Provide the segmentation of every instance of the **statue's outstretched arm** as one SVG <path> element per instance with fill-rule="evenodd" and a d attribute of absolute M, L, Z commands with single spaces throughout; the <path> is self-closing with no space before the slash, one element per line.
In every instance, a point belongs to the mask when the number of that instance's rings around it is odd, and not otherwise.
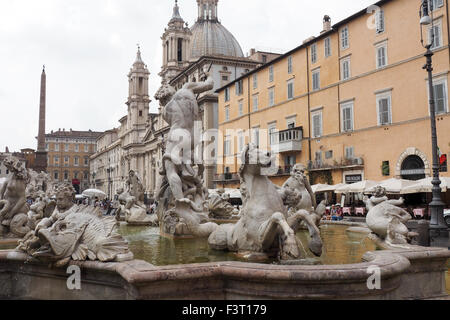
<path fill-rule="evenodd" d="M 315 195 L 307 178 L 305 176 L 304 179 L 304 183 L 307 190 L 310 195 L 314 209 L 316 209 L 317 208 L 317 204 Z"/>
<path fill-rule="evenodd" d="M 186 84 L 185 84 L 184 88 L 187 89 L 191 90 L 195 93 L 193 94 L 199 94 L 208 91 L 212 90 L 214 87 L 214 82 L 211 76 L 209 76 L 207 80 L 204 82 L 190 82 Z"/>
<path fill-rule="evenodd" d="M 7 187 L 7 182 L 6 182 L 2 184 L 0 190 L 0 199 L 3 199 L 4 197 L 5 192 Z"/>

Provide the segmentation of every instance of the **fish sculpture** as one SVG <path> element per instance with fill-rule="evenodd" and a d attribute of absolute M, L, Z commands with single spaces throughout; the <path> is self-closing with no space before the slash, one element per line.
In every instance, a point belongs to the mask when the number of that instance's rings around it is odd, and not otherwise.
<path fill-rule="evenodd" d="M 64 218 L 58 219 L 50 228 L 40 229 L 31 233 L 23 240 L 19 244 L 18 250 L 26 252 L 30 257 L 31 261 L 36 260 L 49 263 L 53 263 L 58 267 L 68 264 L 71 260 L 75 261 L 98 260 L 104 262 L 115 262 L 133 260 L 133 255 L 129 250 L 128 243 L 116 230 L 116 226 L 117 222 L 114 217 L 102 217 L 97 207 L 83 206 L 74 206 Z"/>

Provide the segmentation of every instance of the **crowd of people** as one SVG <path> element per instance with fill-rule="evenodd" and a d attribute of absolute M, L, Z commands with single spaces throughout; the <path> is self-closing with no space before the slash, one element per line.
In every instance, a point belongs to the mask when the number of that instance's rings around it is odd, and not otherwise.
<path fill-rule="evenodd" d="M 332 205 L 330 209 L 331 210 L 327 210 L 323 218 L 323 220 L 340 221 L 342 221 L 344 218 L 343 208 L 339 205 Z"/>

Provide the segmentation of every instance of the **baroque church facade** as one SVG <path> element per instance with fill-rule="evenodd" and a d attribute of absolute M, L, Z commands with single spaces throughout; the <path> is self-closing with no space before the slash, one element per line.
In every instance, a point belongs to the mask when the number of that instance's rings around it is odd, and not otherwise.
<path fill-rule="evenodd" d="M 163 55 L 162 67 L 159 74 L 162 86 L 169 84 L 178 91 L 187 82 L 204 81 L 208 72 L 214 78 L 214 89 L 202 94 L 198 98 L 203 130 L 218 129 L 218 95 L 214 92 L 221 87 L 278 56 L 277 54 L 256 52 L 252 51 L 252 56 L 245 57 L 240 45 L 233 35 L 219 21 L 218 0 L 197 0 L 198 18 L 194 25 L 190 28 L 181 16 L 177 0 L 174 5 L 173 14 L 161 38 Z M 92 187 L 103 190 L 111 200 L 120 188 L 125 188 L 125 180 L 132 169 L 139 177 L 144 186 L 147 198 L 153 198 L 158 184 L 159 172 L 169 129 L 162 117 L 162 106 L 159 107 L 158 113 L 149 113 L 150 97 L 148 84 L 150 73 L 142 59 L 140 49 L 138 49 L 137 56 L 128 76 L 129 84 L 129 95 L 126 103 L 128 114 L 119 120 L 120 124 L 119 128 L 107 131 L 97 139 L 97 152 L 91 157 L 90 168 Z M 213 180 L 216 172 L 215 154 L 206 157 L 207 164 L 205 168 L 205 186 L 210 189 L 215 187 Z"/>

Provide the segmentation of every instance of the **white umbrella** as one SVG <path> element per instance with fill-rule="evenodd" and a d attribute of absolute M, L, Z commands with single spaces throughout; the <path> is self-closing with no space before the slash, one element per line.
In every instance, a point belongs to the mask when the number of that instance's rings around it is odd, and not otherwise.
<path fill-rule="evenodd" d="M 381 182 L 377 185 L 385 188 L 387 193 L 399 193 L 405 188 L 414 184 L 415 184 L 415 181 L 400 179 L 393 178 Z M 374 193 L 377 186 L 374 187 L 371 187 L 365 190 L 365 192 L 370 193 Z"/>
<path fill-rule="evenodd" d="M 106 194 L 103 191 L 95 189 L 90 189 L 83 191 L 82 195 L 84 195 L 90 198 L 98 197 L 98 198 L 102 199 L 106 198 Z"/>
<path fill-rule="evenodd" d="M 316 184 L 318 185 L 314 185 L 311 187 L 313 192 L 315 193 L 326 192 L 335 191 L 336 189 L 346 185 L 346 184 L 329 185 L 327 184 Z"/>
<path fill-rule="evenodd" d="M 365 180 L 357 183 L 344 185 L 340 187 L 335 190 L 335 193 L 361 193 L 365 192 L 365 190 L 375 186 L 379 184 L 378 182 L 370 180 Z"/>
<path fill-rule="evenodd" d="M 431 182 L 432 182 L 433 178 L 429 177 L 421 180 L 415 181 L 415 183 L 402 189 L 400 194 L 428 193 L 431 193 L 432 191 L 433 186 Z M 450 189 L 450 178 L 446 177 L 440 177 L 441 183 L 440 187 L 441 187 L 442 192 L 445 192 Z"/>
<path fill-rule="evenodd" d="M 228 192 L 227 192 L 230 196 L 231 199 L 241 199 L 242 197 L 240 190 L 236 189 L 234 189 L 232 190 Z"/>

